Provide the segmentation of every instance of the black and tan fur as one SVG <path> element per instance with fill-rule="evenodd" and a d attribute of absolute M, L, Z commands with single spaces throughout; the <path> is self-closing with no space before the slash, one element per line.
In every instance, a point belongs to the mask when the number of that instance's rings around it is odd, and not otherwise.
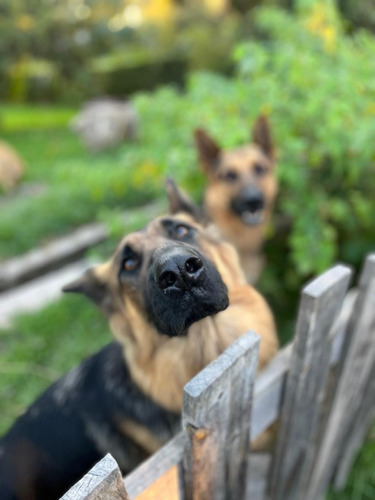
<path fill-rule="evenodd" d="M 275 160 L 270 128 L 267 119 L 263 116 L 259 116 L 253 128 L 253 143 L 229 150 L 224 150 L 203 130 L 199 129 L 195 130 L 195 141 L 201 165 L 207 178 L 207 184 L 204 200 L 204 205 L 208 215 L 213 223 L 213 228 L 220 236 L 234 245 L 239 254 L 241 266 L 245 273 L 249 283 L 253 284 L 258 280 L 264 265 L 264 258 L 262 250 L 266 229 L 271 216 L 278 187 L 275 175 Z"/>
<path fill-rule="evenodd" d="M 86 272 L 83 277 L 66 287 L 66 291 L 83 293 L 95 302 L 107 316 L 116 341 L 86 360 L 47 390 L 14 425 L 0 443 L 0 488 L 4 499 L 36 500 L 57 498 L 108 451 L 114 456 L 125 473 L 172 436 L 178 428 L 183 386 L 206 365 L 215 358 L 234 340 L 250 328 L 261 335 L 259 367 L 264 367 L 278 348 L 273 317 L 264 299 L 251 287 L 247 285 L 233 247 L 209 236 L 190 214 L 178 210 L 178 192 L 171 183 L 169 187 L 171 205 L 177 213 L 156 219 L 143 229 L 124 238 L 109 261 Z"/>

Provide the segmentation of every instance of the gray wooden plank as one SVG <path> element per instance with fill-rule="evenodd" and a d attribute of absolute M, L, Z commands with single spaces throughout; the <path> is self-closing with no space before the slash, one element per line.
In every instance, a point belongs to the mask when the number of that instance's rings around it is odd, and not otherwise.
<path fill-rule="evenodd" d="M 238 339 L 185 386 L 182 422 L 185 433 L 185 452 L 183 461 L 185 474 L 185 494 L 187 499 L 206 500 L 217 500 L 230 497 L 240 500 L 246 496 L 248 461 L 250 447 L 249 438 L 253 384 L 256 374 L 259 338 L 254 332 L 249 332 Z"/>
<path fill-rule="evenodd" d="M 86 250 L 102 242 L 108 238 L 109 232 L 104 223 L 93 223 L 84 225 L 73 231 L 68 235 L 55 239 L 43 246 L 31 250 L 22 255 L 12 258 L 0 263 L 0 292 L 4 291 L 26 282 L 51 271 L 59 268 L 82 257 Z M 145 206 L 129 210 L 123 213 L 122 218 L 125 223 L 129 225 L 137 221 L 139 217 L 151 214 L 155 215 L 161 212 L 162 203 L 155 202 Z"/>
<path fill-rule="evenodd" d="M 306 486 L 314 460 L 324 397 L 324 391 L 329 371 L 330 359 L 330 344 L 329 333 L 341 309 L 351 275 L 350 269 L 345 266 L 338 265 L 323 274 L 305 287 L 302 293 L 291 362 L 287 381 L 279 430 L 279 437 L 275 452 L 270 484 L 270 498 L 274 500 L 284 500 L 305 498 Z"/>
<path fill-rule="evenodd" d="M 251 453 L 249 463 L 248 478 L 247 485 L 246 498 L 252 500 L 265 500 L 266 496 L 267 482 L 272 458 L 270 453 Z"/>
<path fill-rule="evenodd" d="M 182 432 L 181 432 L 139 466 L 131 473 L 124 478 L 124 483 L 130 497 L 133 498 L 139 495 L 150 486 L 174 465 L 177 465 L 181 462 L 183 454 L 185 438 Z"/>
<path fill-rule="evenodd" d="M 347 439 L 345 443 L 345 447 L 340 455 L 340 459 L 335 472 L 333 485 L 335 490 L 340 490 L 345 487 L 348 475 L 350 471 L 357 453 L 361 447 L 371 426 L 375 419 L 375 367 L 374 367 L 366 385 L 364 392 L 365 401 L 361 405 L 356 417 L 351 424 L 351 427 L 347 435 Z"/>
<path fill-rule="evenodd" d="M 291 344 L 282 349 L 263 371 L 256 378 L 254 389 L 253 409 L 251 419 L 251 435 L 254 439 L 267 429 L 279 416 L 283 389 L 289 368 L 289 364 L 292 351 Z M 124 479 L 126 488 L 130 497 L 133 498 L 140 494 L 171 468 L 172 466 L 180 463 L 183 455 L 184 439 L 183 433 L 181 431 L 175 438 L 144 462 Z M 331 364 L 337 362 L 345 326 L 353 306 L 353 292 L 351 292 L 346 299 L 341 313 L 331 332 L 333 344 L 338 345 L 332 349 Z M 251 478 L 247 489 L 257 498 L 265 486 L 265 478 L 253 479 L 257 474 L 258 454 L 251 454 L 251 464 L 249 471 Z"/>
<path fill-rule="evenodd" d="M 61 498 L 61 500 L 129 500 L 122 478 L 120 470 L 117 463 L 111 455 L 107 454 L 104 458 L 97 463 L 92 469 Z"/>
<path fill-rule="evenodd" d="M 13 318 L 19 314 L 35 312 L 51 302 L 60 298 L 62 294 L 61 290 L 64 285 L 76 278 L 86 270 L 90 264 L 86 261 L 80 260 L 65 267 L 57 271 L 54 271 L 38 279 L 25 284 L 1 294 L 0 295 L 0 328 L 4 328 L 9 327 L 12 323 Z"/>
<path fill-rule="evenodd" d="M 67 236 L 54 240 L 42 247 L 34 249 L 20 256 L 8 260 L 0 264 L 0 292 L 30 280 L 60 267 L 80 258 L 88 248 L 97 244 L 105 240 L 108 236 L 108 231 L 103 224 L 89 224 L 78 229 Z"/>
<path fill-rule="evenodd" d="M 254 440 L 271 425 L 276 421 L 279 416 L 287 376 L 289 371 L 289 367 L 293 348 L 292 344 L 288 344 L 276 355 L 262 372 L 258 374 L 255 382 L 251 428 L 251 435 Z M 330 344 L 331 342 L 330 363 L 331 367 L 337 364 L 339 360 L 344 338 L 348 327 L 348 321 L 351 315 L 354 305 L 357 292 L 352 289 L 346 296 L 339 316 L 335 322 L 330 332 Z"/>
<path fill-rule="evenodd" d="M 358 445 L 358 439 L 363 439 L 368 422 L 367 413 L 372 413 L 374 404 L 372 391 L 366 391 L 374 368 L 375 355 L 375 263 L 374 254 L 367 258 L 361 277 L 359 289 L 352 317 L 349 326 L 349 339 L 343 347 L 341 363 L 335 392 L 323 439 L 316 459 L 316 463 L 309 483 L 309 498 L 316 500 L 322 497 L 337 468 L 339 476 L 337 483 L 341 485 L 344 481 L 344 470 L 348 472 L 348 464 L 352 462 L 353 456 Z M 352 441 L 349 437 L 355 425 L 359 425 L 356 431 L 357 438 Z M 342 470 L 340 466 L 341 458 L 345 461 Z M 365 408 L 367 415 L 362 415 Z M 356 420 L 360 414 L 360 421 Z"/>

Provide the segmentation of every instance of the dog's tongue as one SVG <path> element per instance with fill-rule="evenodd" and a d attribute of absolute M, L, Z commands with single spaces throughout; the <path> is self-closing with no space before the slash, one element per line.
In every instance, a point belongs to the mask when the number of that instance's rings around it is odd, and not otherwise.
<path fill-rule="evenodd" d="M 262 211 L 260 210 L 253 211 L 247 210 L 243 212 L 242 211 L 241 218 L 242 220 L 245 224 L 250 225 L 255 225 L 260 223 L 261 221 L 262 215 Z"/>

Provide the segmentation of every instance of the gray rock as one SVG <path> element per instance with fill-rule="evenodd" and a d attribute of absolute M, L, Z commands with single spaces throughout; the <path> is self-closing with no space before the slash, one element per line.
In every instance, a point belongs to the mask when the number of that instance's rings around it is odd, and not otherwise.
<path fill-rule="evenodd" d="M 97 152 L 111 148 L 116 146 L 127 140 L 133 140 L 137 137 L 139 120 L 138 115 L 134 107 L 129 101 L 125 101 L 108 98 L 99 98 L 85 103 L 82 110 L 75 116 L 70 124 L 72 129 L 80 136 L 87 149 L 93 152 Z"/>

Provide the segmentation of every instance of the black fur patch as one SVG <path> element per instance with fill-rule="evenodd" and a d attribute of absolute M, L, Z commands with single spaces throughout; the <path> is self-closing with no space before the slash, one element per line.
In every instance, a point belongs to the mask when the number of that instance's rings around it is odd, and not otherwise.
<path fill-rule="evenodd" d="M 131 379 L 123 358 L 121 345 L 112 343 L 85 361 L 54 384 L 36 400 L 26 413 L 19 418 L 4 437 L 0 441 L 0 496 L 2 500 L 29 500 L 57 499 L 85 474 L 88 470 L 108 452 L 117 459 L 125 474 L 146 457 L 145 451 L 127 437 L 119 432 L 115 423 L 115 418 L 122 418 L 136 421 L 139 425 L 144 426 L 162 441 L 170 438 L 178 428 L 180 421 L 179 415 L 166 411 L 141 392 Z"/>

